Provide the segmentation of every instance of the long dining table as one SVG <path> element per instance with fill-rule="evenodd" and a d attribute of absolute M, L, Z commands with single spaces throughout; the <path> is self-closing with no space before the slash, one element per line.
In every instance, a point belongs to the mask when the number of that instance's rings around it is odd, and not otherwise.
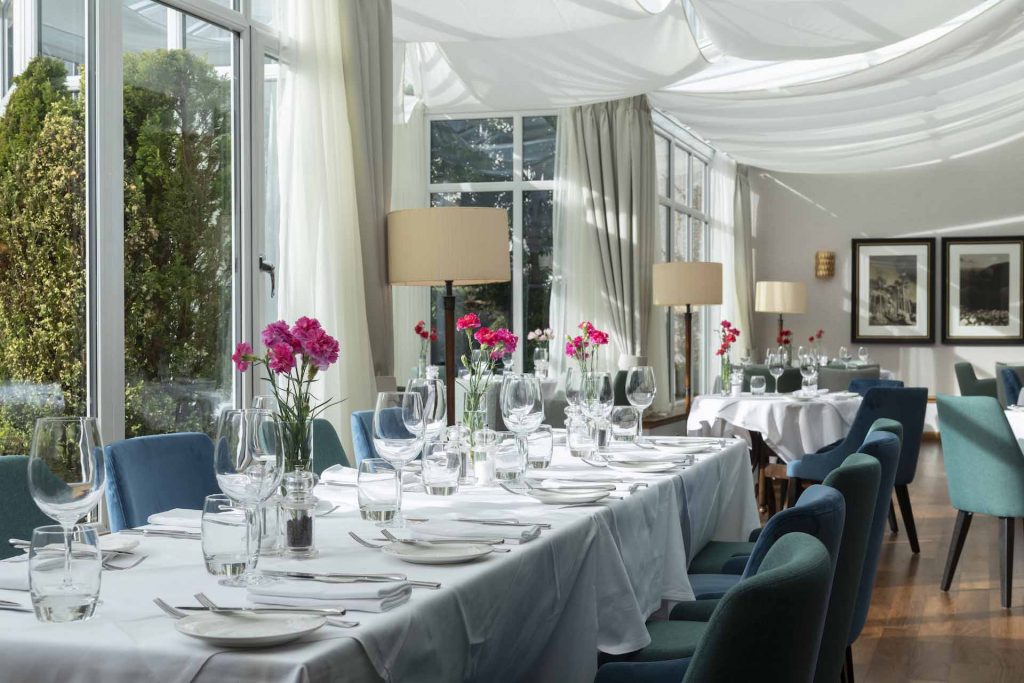
<path fill-rule="evenodd" d="M 686 571 L 688 560 L 712 540 L 742 540 L 759 524 L 745 442 L 723 439 L 688 465 L 660 475 L 606 470 L 618 480 L 616 497 L 589 507 L 560 507 L 495 488 L 467 487 L 451 498 L 406 492 L 403 502 L 404 515 L 420 520 L 495 514 L 552 525 L 536 539 L 468 564 L 444 566 L 414 565 L 356 543 L 347 532 L 375 539 L 381 530 L 359 516 L 355 489 L 317 489 L 339 508 L 316 521 L 318 557 L 304 561 L 261 557 L 259 567 L 311 571 L 404 573 L 411 579 L 440 582 L 441 589 L 414 588 L 409 602 L 384 613 L 349 612 L 345 618 L 360 622 L 354 629 L 326 626 L 294 643 L 259 650 L 234 650 L 210 645 L 178 633 L 172 620 L 151 602 L 158 597 L 173 605 L 196 605 L 192 595 L 202 590 L 219 604 L 247 605 L 245 590 L 225 587 L 205 571 L 200 540 L 142 537 L 137 551 L 148 558 L 132 570 L 103 572 L 100 603 L 91 621 L 45 625 L 27 613 L 0 611 L 0 680 L 32 683 L 238 681 L 592 681 L 599 651 L 619 655 L 647 645 L 646 620 L 669 602 L 694 599 Z M 530 475 L 567 479 L 595 469 L 570 456 L 564 446 L 556 446 L 551 468 Z M 29 604 L 27 592 L 0 589 L 0 599 Z M 647 483 L 629 493 L 631 482 Z"/>

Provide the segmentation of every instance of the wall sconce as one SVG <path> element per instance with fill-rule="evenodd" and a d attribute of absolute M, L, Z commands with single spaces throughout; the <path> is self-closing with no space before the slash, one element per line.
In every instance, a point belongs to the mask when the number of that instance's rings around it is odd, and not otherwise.
<path fill-rule="evenodd" d="M 836 256 L 834 251 L 817 251 L 815 257 L 815 276 L 820 279 L 825 279 L 833 277 L 835 273 L 835 260 Z"/>

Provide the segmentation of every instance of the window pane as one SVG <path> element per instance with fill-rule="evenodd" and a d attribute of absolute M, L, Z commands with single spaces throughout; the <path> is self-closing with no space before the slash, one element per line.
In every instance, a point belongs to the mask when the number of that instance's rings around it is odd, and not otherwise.
<path fill-rule="evenodd" d="M 673 146 L 673 187 L 674 193 L 673 197 L 674 201 L 684 204 L 688 201 L 687 194 L 687 187 L 688 153 L 678 146 Z"/>
<path fill-rule="evenodd" d="M 705 238 L 707 230 L 705 222 L 691 217 L 690 222 L 691 227 L 690 234 L 691 243 L 690 248 L 690 259 L 696 261 L 702 261 L 706 260 L 707 255 L 705 251 Z"/>
<path fill-rule="evenodd" d="M 63 62 L 68 76 L 75 76 L 85 61 L 85 12 L 83 0 L 48 0 L 39 3 L 40 21 L 41 53 L 55 58 Z"/>
<path fill-rule="evenodd" d="M 13 0 L 6 0 L 0 7 L 0 68 L 0 96 L 6 93 L 13 81 L 13 72 L 14 52 L 13 48 L 14 36 L 13 11 Z"/>
<path fill-rule="evenodd" d="M 685 315 L 683 311 L 678 309 L 673 309 L 672 315 L 673 325 L 673 357 L 676 375 L 675 390 L 675 398 L 680 399 L 685 397 L 685 375 L 687 366 L 685 351 Z M 696 396 L 703 391 L 700 380 L 701 376 L 701 360 L 704 341 L 703 326 L 703 316 L 696 312 L 692 317 L 692 331 L 693 335 L 691 353 L 692 374 L 691 379 L 691 395 Z"/>
<path fill-rule="evenodd" d="M 669 159 L 671 144 L 668 139 L 656 134 L 655 139 L 656 163 L 658 195 L 671 198 L 671 188 L 669 182 Z"/>
<path fill-rule="evenodd" d="M 38 417 L 59 415 L 78 416 L 86 415 L 86 224 L 85 99 L 69 91 L 65 84 L 66 64 L 52 57 L 37 57 L 20 76 L 0 120 L 0 250 L 0 454 L 28 454 L 33 427 Z"/>
<path fill-rule="evenodd" d="M 254 20 L 259 21 L 272 26 L 277 24 L 277 12 L 279 8 L 279 0 L 251 0 L 251 15 Z"/>
<path fill-rule="evenodd" d="M 490 181 L 511 181 L 513 177 L 513 118 L 491 118 L 487 119 L 439 120 L 431 121 L 431 183 L 443 183 Z"/>
<path fill-rule="evenodd" d="M 668 260 L 670 232 L 670 228 L 672 217 L 672 212 L 671 208 L 663 206 L 659 206 L 659 222 L 658 231 L 655 249 L 655 262 L 663 262 Z"/>
<path fill-rule="evenodd" d="M 490 327 L 513 327 L 512 314 L 512 290 L 511 283 L 492 284 L 455 287 L 456 305 L 456 318 L 471 312 L 479 315 L 483 324 Z M 507 209 L 510 222 L 509 250 L 511 260 L 511 225 L 513 192 L 459 192 L 453 193 L 432 193 L 431 206 L 439 207 L 450 206 L 498 207 Z M 432 290 L 433 304 L 432 309 L 435 313 L 434 325 L 438 331 L 438 340 L 432 346 L 432 363 L 444 366 L 444 288 L 434 286 Z M 456 334 L 456 360 L 466 351 L 466 343 L 464 335 Z"/>
<path fill-rule="evenodd" d="M 180 14 L 176 12 L 171 13 L 164 5 L 148 0 L 142 0 L 132 3 L 130 10 L 126 8 L 122 13 L 124 48 L 126 52 L 140 52 L 149 50 L 167 49 L 168 39 L 168 18 L 169 12 L 180 20 Z"/>
<path fill-rule="evenodd" d="M 557 116 L 529 116 L 523 118 L 523 179 L 529 181 L 550 180 L 554 179 Z"/>
<path fill-rule="evenodd" d="M 699 211 L 704 211 L 704 190 L 706 165 L 701 161 L 695 157 L 691 157 L 692 162 L 691 179 L 690 206 Z"/>
<path fill-rule="evenodd" d="M 208 63 L 221 70 L 230 68 L 233 61 L 231 55 L 233 37 L 231 33 L 216 26 L 190 16 L 185 16 L 185 48 L 195 57 L 204 59 Z"/>
<path fill-rule="evenodd" d="M 206 57 L 218 51 L 132 49 L 127 37 L 124 57 L 125 193 L 125 324 L 126 436 L 177 431 L 210 431 L 221 408 L 232 403 L 234 379 L 230 359 L 234 323 L 232 249 L 233 238 L 232 85 L 229 76 L 218 72 Z M 216 46 L 231 42 L 231 35 L 220 28 L 192 25 Z M 140 25 L 139 2 L 125 0 L 123 16 L 127 32 Z"/>
<path fill-rule="evenodd" d="M 264 196 L 263 253 L 265 261 L 276 266 L 279 262 L 279 234 L 281 203 L 278 179 L 277 122 L 278 85 L 280 65 L 277 59 L 270 56 L 264 56 L 264 124 L 263 147 L 264 177 Z M 272 282 L 268 274 L 260 273 L 258 287 L 261 308 L 258 328 L 262 329 L 265 325 L 278 319 L 276 292 L 272 292 Z"/>
<path fill-rule="evenodd" d="M 681 212 L 673 212 L 672 256 L 672 260 L 689 260 L 688 220 L 688 216 Z"/>
<path fill-rule="evenodd" d="M 524 341 L 527 333 L 531 330 L 549 327 L 549 309 L 552 275 L 553 223 L 553 191 L 525 191 L 523 195 L 523 238 L 524 250 L 523 259 L 524 269 L 523 278 L 524 296 L 523 307 L 526 319 L 525 329 L 518 331 Z M 533 372 L 533 343 L 526 348 L 524 359 L 526 372 Z"/>

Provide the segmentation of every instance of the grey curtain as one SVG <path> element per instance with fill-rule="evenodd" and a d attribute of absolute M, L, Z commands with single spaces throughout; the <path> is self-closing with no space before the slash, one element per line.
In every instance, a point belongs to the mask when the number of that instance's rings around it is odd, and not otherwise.
<path fill-rule="evenodd" d="M 392 70 L 392 8 L 390 0 L 342 0 L 343 32 L 341 44 L 346 95 L 353 150 L 368 331 L 376 375 L 393 375 L 393 346 L 391 296 L 387 275 L 386 219 L 390 209 L 393 105 Z"/>
<path fill-rule="evenodd" d="M 747 347 L 753 355 L 757 348 L 753 324 L 753 301 L 754 283 L 753 276 L 752 225 L 749 174 L 749 166 L 737 165 L 735 182 L 734 205 L 734 265 L 736 296 L 740 329 L 750 335 Z"/>
<path fill-rule="evenodd" d="M 568 126 L 569 142 L 567 152 L 576 156 L 578 175 L 576 179 L 583 191 L 577 195 L 584 203 L 587 232 L 596 245 L 600 261 L 601 289 L 614 336 L 621 354 L 646 355 L 648 330 L 652 303 L 652 271 L 656 230 L 656 174 L 653 125 L 650 106 L 646 95 L 631 98 L 573 108 L 559 125 Z"/>

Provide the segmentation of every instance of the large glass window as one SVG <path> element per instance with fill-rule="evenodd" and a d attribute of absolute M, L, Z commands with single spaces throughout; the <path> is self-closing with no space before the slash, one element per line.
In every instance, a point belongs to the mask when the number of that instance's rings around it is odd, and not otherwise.
<path fill-rule="evenodd" d="M 432 206 L 495 206 L 507 209 L 509 218 L 512 281 L 507 283 L 457 288 L 457 315 L 475 311 L 488 325 L 499 324 L 508 326 L 522 338 L 516 360 L 517 366 L 532 370 L 532 348 L 527 347 L 526 334 L 531 329 L 549 327 L 549 307 L 552 272 L 553 201 L 557 115 L 511 115 L 500 117 L 465 119 L 435 119 L 430 122 L 430 197 Z M 441 335 L 432 352 L 432 361 L 441 365 L 444 357 L 442 288 L 435 288 L 433 298 L 434 322 Z M 456 343 L 456 358 L 464 352 L 465 339 L 460 335 Z"/>
<path fill-rule="evenodd" d="M 659 253 L 673 260 L 707 261 L 708 219 L 706 213 L 708 166 L 707 158 L 699 154 L 675 131 L 660 127 L 655 138 L 655 144 L 659 201 Z M 668 362 L 672 398 L 678 400 L 685 396 L 684 379 L 688 364 L 692 366 L 693 395 L 703 391 L 705 346 L 708 323 L 705 310 L 698 310 L 693 317 L 691 358 L 686 358 L 684 312 L 680 309 L 673 309 L 666 317 L 666 333 L 670 341 Z"/>
<path fill-rule="evenodd" d="M 13 0 L 0 1 L 0 97 L 7 93 L 12 83 L 14 71 L 14 27 Z"/>

